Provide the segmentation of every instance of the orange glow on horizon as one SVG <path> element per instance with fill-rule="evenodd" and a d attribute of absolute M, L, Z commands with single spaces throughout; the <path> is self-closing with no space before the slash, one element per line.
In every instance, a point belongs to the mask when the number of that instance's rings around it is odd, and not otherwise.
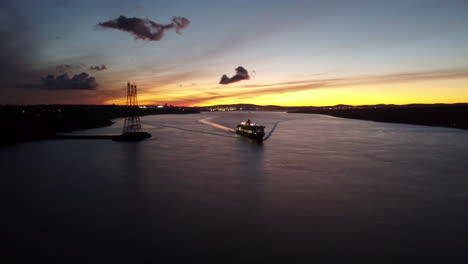
<path fill-rule="evenodd" d="M 171 104 L 175 106 L 207 106 L 225 104 L 246 104 L 292 106 L 323 106 L 343 104 L 350 105 L 385 104 L 440 103 L 453 103 L 468 102 L 468 78 L 454 78 L 452 79 L 437 79 L 402 81 L 387 80 L 362 82 L 363 81 L 333 82 L 319 82 L 308 84 L 291 82 L 275 85 L 263 85 L 259 84 L 247 86 L 232 86 L 212 87 L 193 89 L 181 89 L 175 86 L 167 86 L 163 88 L 157 88 L 145 89 L 139 96 L 139 104 L 144 105 L 158 105 Z M 102 102 L 105 104 L 117 104 L 122 105 L 126 103 L 126 97 L 121 97 Z"/>

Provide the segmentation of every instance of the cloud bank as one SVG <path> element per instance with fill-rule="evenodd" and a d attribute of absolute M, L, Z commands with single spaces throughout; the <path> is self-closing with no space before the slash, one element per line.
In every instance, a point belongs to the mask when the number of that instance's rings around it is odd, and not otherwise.
<path fill-rule="evenodd" d="M 244 67 L 240 66 L 235 69 L 236 70 L 236 74 L 232 77 L 230 78 L 226 76 L 228 75 L 223 75 L 219 83 L 220 84 L 228 84 L 236 82 L 243 80 L 247 80 L 251 78 L 250 77 L 247 70 Z"/>
<path fill-rule="evenodd" d="M 128 32 L 134 35 L 135 39 L 139 39 L 151 41 L 158 41 L 162 39 L 164 32 L 170 29 L 175 29 L 178 34 L 181 30 L 187 28 L 190 22 L 187 18 L 183 17 L 176 17 L 178 16 L 172 18 L 172 23 L 164 25 L 160 24 L 148 19 L 144 19 L 133 17 L 126 17 L 121 15 L 117 19 L 111 20 L 104 22 L 99 23 L 97 26 L 105 29 L 110 28 Z"/>
<path fill-rule="evenodd" d="M 41 83 L 40 88 L 51 89 L 74 90 L 94 90 L 99 86 L 95 78 L 84 72 L 83 73 L 72 75 L 74 76 L 70 78 L 67 73 L 60 75 L 56 77 L 53 75 L 49 75 L 45 77 L 41 78 Z"/>
<path fill-rule="evenodd" d="M 107 69 L 107 66 L 103 64 L 100 66 L 98 65 L 94 66 L 90 66 L 89 69 L 92 70 L 98 71 L 102 71 Z"/>

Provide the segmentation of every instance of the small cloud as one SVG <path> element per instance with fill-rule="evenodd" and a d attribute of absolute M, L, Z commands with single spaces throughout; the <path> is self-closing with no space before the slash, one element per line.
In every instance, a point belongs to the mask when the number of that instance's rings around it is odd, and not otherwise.
<path fill-rule="evenodd" d="M 58 65 L 55 67 L 58 72 L 60 73 L 64 73 L 71 72 L 73 67 L 72 65 L 68 64 L 60 64 L 62 65 Z"/>
<path fill-rule="evenodd" d="M 188 19 L 184 17 L 172 17 L 172 23 L 164 25 L 160 24 L 148 19 L 144 19 L 133 17 L 126 17 L 121 15 L 116 19 L 102 22 L 97 25 L 98 27 L 115 29 L 128 32 L 134 35 L 135 39 L 139 39 L 151 41 L 157 41 L 161 40 L 165 31 L 174 28 L 179 35 L 181 30 L 186 28 L 191 23 Z"/>
<path fill-rule="evenodd" d="M 90 66 L 89 69 L 92 70 L 98 71 L 102 71 L 107 69 L 107 66 L 103 64 L 100 66 L 98 65 L 94 66 Z"/>
<path fill-rule="evenodd" d="M 97 83 L 95 78 L 84 72 L 74 75 L 71 79 L 67 73 L 59 75 L 56 78 L 54 75 L 50 75 L 41 78 L 41 82 L 40 87 L 46 89 L 52 89 L 75 90 L 94 90 L 98 87 L 98 83 Z"/>
<path fill-rule="evenodd" d="M 247 80 L 251 78 L 250 77 L 247 70 L 244 67 L 240 66 L 235 69 L 236 70 L 236 74 L 232 77 L 230 78 L 226 76 L 228 75 L 223 75 L 219 83 L 220 84 L 228 84 L 236 82 L 243 80 Z"/>

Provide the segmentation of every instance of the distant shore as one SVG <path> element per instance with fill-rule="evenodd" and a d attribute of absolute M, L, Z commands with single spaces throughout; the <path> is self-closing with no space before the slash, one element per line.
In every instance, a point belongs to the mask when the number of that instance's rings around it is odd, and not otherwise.
<path fill-rule="evenodd" d="M 0 132 L 0 145 L 14 144 L 19 142 L 52 138 L 58 133 L 68 132 L 109 126 L 113 124 L 112 119 L 126 117 L 129 111 L 128 107 L 124 106 L 110 105 L 33 105 L 29 106 L 11 105 L 0 106 L 0 121 L 2 125 Z M 198 109 L 194 108 L 165 106 L 166 107 L 152 107 L 138 108 L 136 111 L 139 116 L 162 114 L 184 114 L 199 113 Z"/>
<path fill-rule="evenodd" d="M 447 127 L 461 129 L 468 129 L 468 104 L 424 104 L 402 105 L 375 105 L 355 106 L 341 105 L 322 107 L 292 107 L 245 105 L 235 105 L 204 107 L 146 107 L 136 109 L 139 116 L 162 114 L 185 114 L 200 113 L 200 111 L 226 110 L 261 111 L 285 111 L 292 113 L 318 114 L 346 118 L 382 122 Z M 112 119 L 126 117 L 129 109 L 125 106 L 109 105 L 33 105 L 29 106 L 11 105 L 0 106 L 0 121 L 2 125 L 0 132 L 0 146 L 26 141 L 53 138 L 59 133 L 109 126 L 113 124 Z"/>
<path fill-rule="evenodd" d="M 468 129 L 468 104 L 434 104 L 432 105 L 405 105 L 401 106 L 395 105 L 386 105 L 368 106 L 354 107 L 346 106 L 324 107 L 305 107 L 302 109 L 288 111 L 288 113 L 301 113 L 326 115 L 344 118 L 393 123 L 398 123 L 420 125 L 446 127 L 462 129 Z"/>

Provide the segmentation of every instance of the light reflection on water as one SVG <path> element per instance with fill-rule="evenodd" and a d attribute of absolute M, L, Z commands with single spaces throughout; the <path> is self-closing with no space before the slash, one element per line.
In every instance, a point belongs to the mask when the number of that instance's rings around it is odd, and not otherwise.
<path fill-rule="evenodd" d="M 143 128 L 153 135 L 151 139 L 138 143 L 130 143 L 94 140 L 44 141 L 24 143 L 0 150 L 1 168 L 20 190 L 9 199 L 19 210 L 21 236 L 15 236 L 25 253 L 54 252 L 65 255 L 76 254 L 78 248 L 82 254 L 136 255 L 153 259 L 178 256 L 204 259 L 221 255 L 241 259 L 253 255 L 275 259 L 289 259 L 291 255 L 313 259 L 319 257 L 336 258 L 410 255 L 417 259 L 435 259 L 448 256 L 458 257 L 464 254 L 467 241 L 468 167 L 468 133 L 462 130 L 350 120 L 314 115 L 261 112 L 225 112 L 188 115 L 163 115 L 141 117 Z M 231 129 L 246 119 L 266 125 L 266 142 L 258 144 L 231 132 L 198 121 L 205 120 Z M 110 127 L 78 132 L 82 134 L 111 134 L 120 133 L 123 120 L 116 120 L 116 124 Z"/>

